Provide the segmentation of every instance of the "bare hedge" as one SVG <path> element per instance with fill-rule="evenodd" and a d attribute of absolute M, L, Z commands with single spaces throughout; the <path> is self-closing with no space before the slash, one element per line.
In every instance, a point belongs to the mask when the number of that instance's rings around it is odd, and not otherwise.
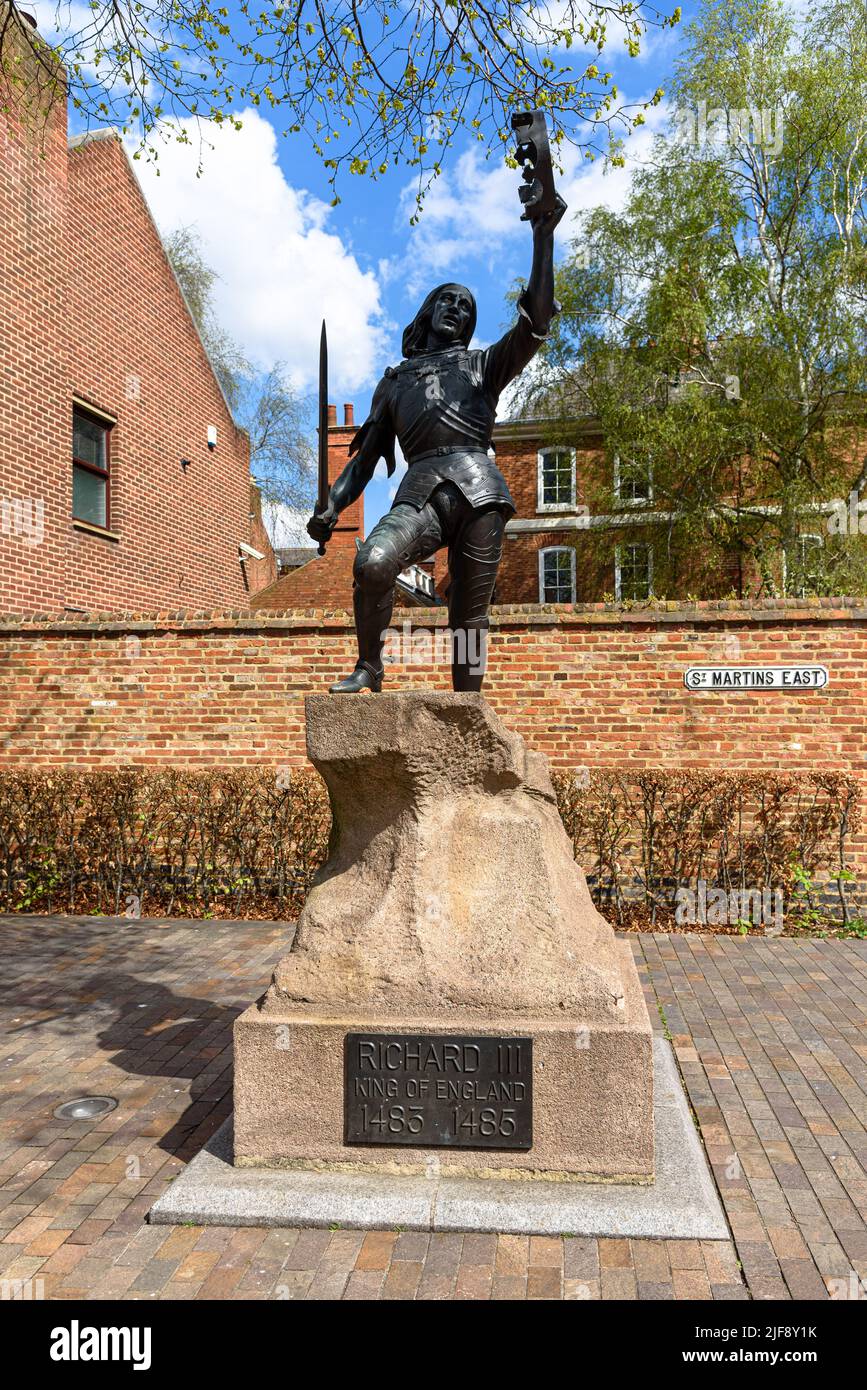
<path fill-rule="evenodd" d="M 82 772 L 11 771 L 0 776 L 0 903 L 5 911 L 173 915 L 209 915 L 276 918 L 294 915 L 305 898 L 314 872 L 326 854 L 331 812 L 323 783 L 315 772 L 262 769 L 187 771 L 123 769 Z"/>
<path fill-rule="evenodd" d="M 847 925 L 857 912 L 857 892 L 851 864 L 852 841 L 861 826 L 859 783 L 841 772 L 792 773 L 629 770 L 604 770 L 573 774 L 553 774 L 560 812 L 576 857 L 588 875 L 596 902 L 621 925 L 671 923 L 676 888 L 704 881 L 728 892 L 766 889 L 783 893 L 787 911 L 806 924 L 828 915 Z"/>
<path fill-rule="evenodd" d="M 0 773 L 0 911 L 280 918 L 295 916 L 326 853 L 331 818 L 324 784 L 313 770 L 260 769 L 184 771 L 133 769 L 78 772 L 17 769 Z M 858 782 L 842 773 L 780 774 L 602 770 L 554 776 L 561 816 L 598 905 L 621 926 L 670 926 L 677 887 L 704 879 L 723 888 L 780 889 L 806 922 L 822 908 L 846 924 L 854 917 L 851 842 L 861 825 Z"/>

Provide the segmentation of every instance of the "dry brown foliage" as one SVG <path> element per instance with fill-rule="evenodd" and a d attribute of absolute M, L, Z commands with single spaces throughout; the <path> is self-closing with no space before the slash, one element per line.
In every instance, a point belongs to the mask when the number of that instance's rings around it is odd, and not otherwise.
<path fill-rule="evenodd" d="M 126 769 L 81 772 L 16 769 L 0 774 L 0 910 L 9 912 L 260 918 L 280 919 L 297 915 L 317 869 L 327 856 L 330 813 L 325 785 L 313 770 L 260 769 L 193 771 Z M 703 880 L 724 889 L 783 889 L 788 909 L 833 915 L 848 924 L 855 909 L 848 857 L 861 821 L 857 781 L 843 773 L 778 774 L 599 770 L 580 780 L 568 772 L 553 774 L 561 816 L 598 906 L 620 927 L 670 928 L 676 888 Z"/>

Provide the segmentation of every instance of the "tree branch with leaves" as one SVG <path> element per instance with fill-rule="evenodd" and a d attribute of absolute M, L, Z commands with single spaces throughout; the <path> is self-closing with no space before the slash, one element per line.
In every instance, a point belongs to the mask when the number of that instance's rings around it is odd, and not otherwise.
<path fill-rule="evenodd" d="M 565 140 L 581 146 L 589 157 L 600 147 L 600 136 L 641 123 L 645 106 L 660 101 L 661 90 L 642 103 L 621 106 L 612 74 L 601 65 L 611 35 L 634 56 L 648 30 L 677 24 L 679 8 L 666 15 L 647 0 L 379 0 L 299 0 L 267 6 L 243 0 L 231 10 L 208 0 L 91 0 L 86 17 L 59 0 L 50 44 L 66 68 L 71 103 L 84 124 L 113 124 L 148 141 L 158 129 L 190 140 L 179 123 L 196 116 L 202 122 L 238 124 L 243 106 L 267 106 L 282 120 L 284 133 L 304 133 L 325 165 L 337 200 L 337 178 L 343 171 L 377 180 L 396 164 L 418 171 L 419 199 L 441 169 L 445 153 L 462 131 L 498 152 L 511 141 L 510 116 L 516 110 L 538 108 L 547 112 L 555 148 Z M 31 29 L 24 35 L 39 63 L 46 60 L 46 41 Z M 0 66 L 8 57 L 0 33 Z"/>
<path fill-rule="evenodd" d="M 867 153 L 864 112 L 867 93 L 867 12 L 832 2 L 813 12 L 801 33 L 779 0 L 704 0 L 675 69 L 671 130 L 655 140 L 650 157 L 636 169 L 624 209 L 594 208 L 582 216 L 572 253 L 560 268 L 557 293 L 565 308 L 525 407 L 558 416 L 563 431 L 576 402 L 599 420 L 610 451 L 653 475 L 653 509 L 669 512 L 666 545 L 669 577 L 712 549 L 717 567 L 738 592 L 756 585 L 772 592 L 863 592 L 867 584 L 867 555 L 862 535 L 829 535 L 824 505 L 863 487 L 867 425 Z M 599 505 L 618 510 L 609 474 Z M 700 139 L 695 113 L 707 114 L 710 128 Z"/>

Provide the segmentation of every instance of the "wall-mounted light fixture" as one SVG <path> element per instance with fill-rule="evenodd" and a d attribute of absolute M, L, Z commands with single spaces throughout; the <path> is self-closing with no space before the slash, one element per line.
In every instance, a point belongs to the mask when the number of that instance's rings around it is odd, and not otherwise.
<path fill-rule="evenodd" d="M 190 465 L 190 460 L 183 458 L 180 461 L 180 465 L 185 474 Z"/>
<path fill-rule="evenodd" d="M 207 443 L 209 450 L 215 450 L 217 443 L 217 427 L 214 425 L 209 425 L 207 429 Z"/>

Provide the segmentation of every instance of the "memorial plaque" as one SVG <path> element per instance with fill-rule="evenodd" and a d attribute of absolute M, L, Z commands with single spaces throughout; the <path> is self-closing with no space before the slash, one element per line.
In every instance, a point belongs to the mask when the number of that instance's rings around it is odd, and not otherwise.
<path fill-rule="evenodd" d="M 515 1037 L 352 1033 L 345 1037 L 344 1068 L 345 1144 L 528 1150 L 532 1147 L 532 1039 Z"/>

